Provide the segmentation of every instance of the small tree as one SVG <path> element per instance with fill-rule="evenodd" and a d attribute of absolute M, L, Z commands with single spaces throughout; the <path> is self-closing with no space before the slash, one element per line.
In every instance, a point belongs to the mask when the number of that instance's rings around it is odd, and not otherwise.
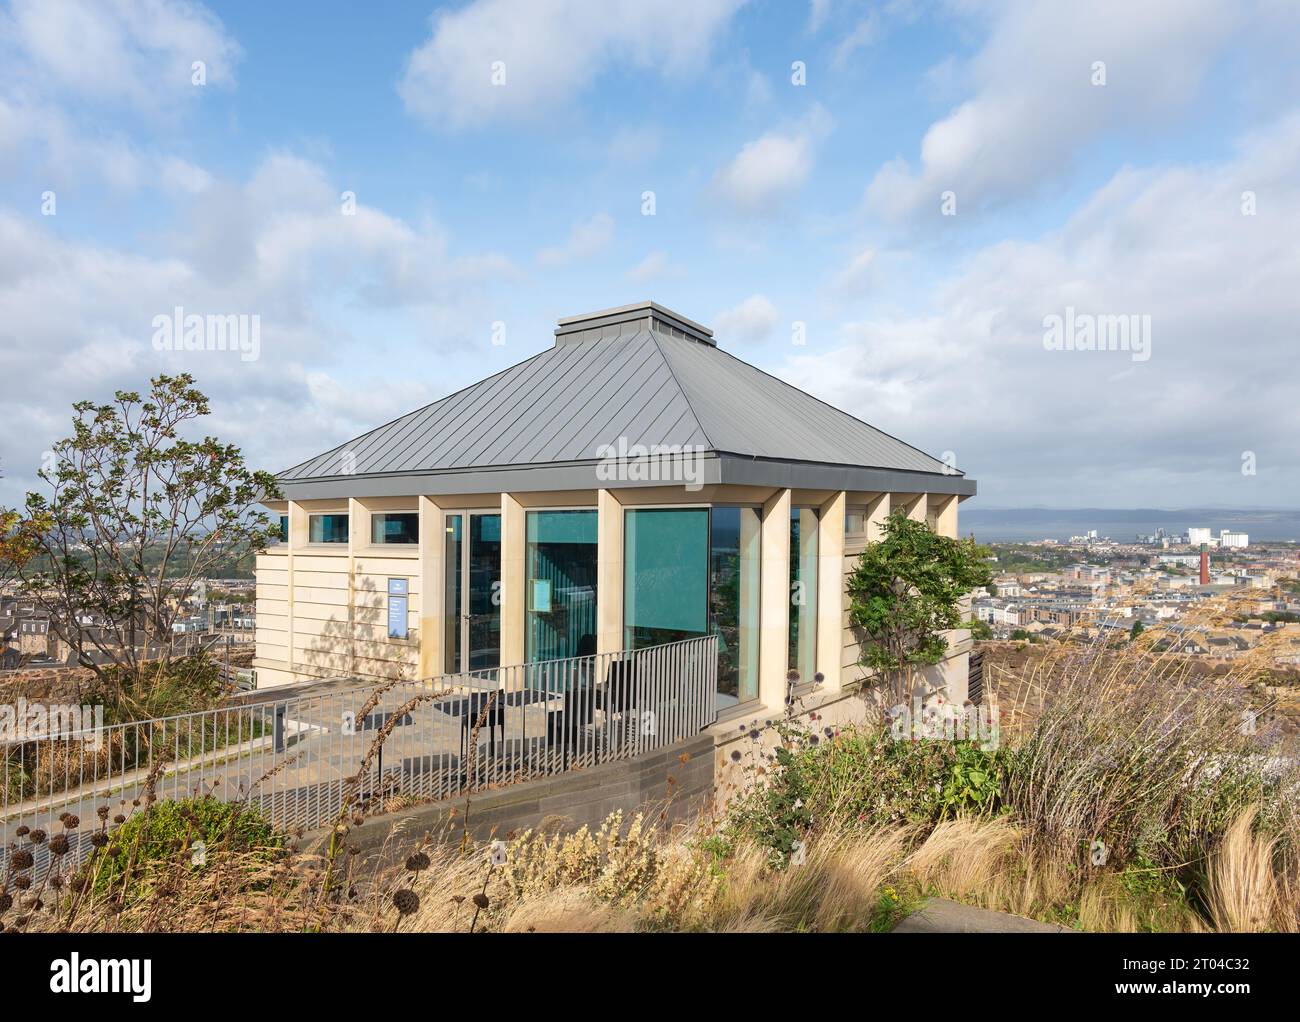
<path fill-rule="evenodd" d="M 1135 620 L 1130 630 L 1129 636 L 1130 640 L 1134 640 L 1145 631 L 1145 627 L 1142 621 L 1138 620 Z"/>
<path fill-rule="evenodd" d="M 122 687 L 141 693 L 145 676 L 164 676 L 176 650 L 172 626 L 181 604 L 216 565 L 263 549 L 276 534 L 268 515 L 255 509 L 261 501 L 280 497 L 272 474 L 247 470 L 240 449 L 209 436 L 195 442 L 180 436 L 185 425 L 209 413 L 208 401 L 188 374 L 153 378 L 147 397 L 119 390 L 111 404 L 75 403 L 72 435 L 53 446 L 54 469 L 38 473 L 52 492 L 27 494 L 26 511 L 17 528 L 36 538 L 36 554 L 18 568 L 23 590 L 49 613 L 51 629 L 74 651 L 78 663 L 93 670 L 110 695 L 122 695 Z M 80 618 L 90 616 L 94 627 L 83 627 Z"/>
<path fill-rule="evenodd" d="M 973 540 L 961 540 L 937 535 L 926 523 L 912 520 L 902 508 L 894 510 L 884 522 L 882 541 L 866 546 L 848 582 L 851 624 L 864 634 L 860 664 L 880 673 L 897 685 L 916 669 L 941 662 L 949 646 L 941 632 L 962 626 L 960 602 L 968 593 L 989 583 L 993 574 Z"/>

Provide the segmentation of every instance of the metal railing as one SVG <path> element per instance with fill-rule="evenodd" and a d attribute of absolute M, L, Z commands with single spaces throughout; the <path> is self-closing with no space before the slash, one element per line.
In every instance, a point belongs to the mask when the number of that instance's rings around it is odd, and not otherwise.
<path fill-rule="evenodd" d="M 247 802 L 278 827 L 311 829 L 332 824 L 344 810 L 377 811 L 399 795 L 413 802 L 434 801 L 639 755 L 692 736 L 716 720 L 717 636 L 705 636 L 648 648 L 293 696 L 289 689 L 280 697 L 220 709 L 0 743 L 0 861 L 20 825 L 60 833 L 67 813 L 79 818 L 69 841 L 84 851 L 104 805 L 111 817 L 130 814 L 150 790 L 159 799 L 206 795 L 230 802 Z"/>

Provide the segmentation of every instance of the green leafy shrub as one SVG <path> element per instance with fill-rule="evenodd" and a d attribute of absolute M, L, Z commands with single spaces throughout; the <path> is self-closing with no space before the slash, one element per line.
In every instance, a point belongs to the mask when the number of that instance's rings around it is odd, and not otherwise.
<path fill-rule="evenodd" d="M 783 727 L 785 740 L 775 751 L 775 768 L 767 772 L 766 783 L 740 800 L 733 812 L 733 824 L 771 850 L 778 865 L 787 863 L 795 842 L 810 829 L 870 829 L 886 823 L 931 826 L 945 818 L 962 814 L 994 815 L 1001 807 L 1005 754 L 983 749 L 978 742 L 937 739 L 897 739 L 885 727 L 852 727 L 819 735 Z"/>
<path fill-rule="evenodd" d="M 109 844 L 85 865 L 97 893 L 117 889 L 129 901 L 151 890 L 161 870 L 182 863 L 194 869 L 204 868 L 192 862 L 194 846 L 202 841 L 208 854 L 249 854 L 251 864 L 270 862 L 284 845 L 284 838 L 254 808 L 208 796 L 178 800 L 158 801 L 127 819 L 111 834 Z"/>

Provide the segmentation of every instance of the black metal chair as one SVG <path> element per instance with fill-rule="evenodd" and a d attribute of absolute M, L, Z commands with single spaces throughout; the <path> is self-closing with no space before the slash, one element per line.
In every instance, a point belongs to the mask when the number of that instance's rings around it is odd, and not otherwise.
<path fill-rule="evenodd" d="M 632 733 L 630 724 L 639 707 L 640 699 L 637 670 L 637 662 L 634 657 L 610 661 L 604 683 L 596 689 L 596 706 L 604 711 L 607 731 L 612 731 L 617 718 L 621 744 L 627 744 Z"/>
<path fill-rule="evenodd" d="M 594 724 L 594 694 L 591 688 L 591 664 L 579 659 L 575 670 L 565 676 L 560 708 L 548 710 L 546 717 L 546 747 L 548 751 L 558 748 L 562 759 L 562 769 L 567 769 L 573 752 L 585 730 Z M 594 658 L 596 650 L 595 634 L 585 633 L 578 639 L 576 657 L 581 658 Z"/>
<path fill-rule="evenodd" d="M 470 734 L 483 717 L 483 727 L 488 728 L 489 754 L 495 757 L 497 729 L 501 730 L 503 747 L 505 742 L 505 716 L 506 694 L 503 688 L 493 692 L 478 691 L 439 707 L 442 712 L 459 715 L 461 726 L 461 761 L 466 770 L 473 770 L 476 765 L 467 763 L 470 741 Z"/>

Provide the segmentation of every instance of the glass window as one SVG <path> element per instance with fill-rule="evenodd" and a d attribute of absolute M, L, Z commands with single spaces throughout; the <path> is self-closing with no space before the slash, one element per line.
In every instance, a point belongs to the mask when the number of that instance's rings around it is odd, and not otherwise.
<path fill-rule="evenodd" d="M 817 565 L 818 535 L 818 514 L 815 508 L 792 508 L 790 527 L 790 609 L 789 668 L 798 672 L 802 682 L 811 681 L 816 671 Z"/>
<path fill-rule="evenodd" d="M 625 512 L 624 601 L 625 648 L 633 649 L 668 643 L 708 633 L 708 606 L 709 510 L 702 509 L 630 509 Z"/>
<path fill-rule="evenodd" d="M 371 515 L 371 543 L 376 545 L 389 544 L 417 544 L 419 535 L 419 514 L 415 512 L 377 513 Z"/>
<path fill-rule="evenodd" d="M 446 671 L 452 673 L 460 672 L 463 668 L 461 650 L 462 527 L 463 516 L 459 514 L 445 515 L 444 580 L 444 644 Z"/>
<path fill-rule="evenodd" d="M 761 521 L 758 509 L 746 507 L 714 507 L 711 513 L 710 538 L 710 630 L 719 636 L 718 704 L 723 707 L 757 698 L 758 692 Z"/>
<path fill-rule="evenodd" d="M 286 514 L 279 516 L 280 538 L 280 543 L 288 543 L 289 539 L 289 516 Z"/>
<path fill-rule="evenodd" d="M 866 508 L 858 507 L 847 507 L 845 515 L 845 536 L 857 536 L 864 535 L 866 531 L 867 512 Z"/>
<path fill-rule="evenodd" d="M 499 667 L 500 663 L 500 614 L 501 515 L 497 514 L 473 514 L 469 516 L 468 583 L 468 642 L 470 671 Z"/>
<path fill-rule="evenodd" d="M 594 510 L 528 511 L 526 522 L 526 608 L 525 653 L 527 662 L 591 655 L 596 651 L 596 615 L 598 514 Z"/>
<path fill-rule="evenodd" d="M 347 543 L 349 530 L 349 514 L 311 514 L 309 518 L 309 543 Z"/>
<path fill-rule="evenodd" d="M 641 648 L 711 633 L 719 635 L 718 693 L 720 705 L 729 706 L 758 696 L 759 610 L 761 538 L 759 514 L 755 508 L 718 507 L 710 509 L 630 509 L 625 512 L 624 547 L 624 641 L 626 648 Z"/>

